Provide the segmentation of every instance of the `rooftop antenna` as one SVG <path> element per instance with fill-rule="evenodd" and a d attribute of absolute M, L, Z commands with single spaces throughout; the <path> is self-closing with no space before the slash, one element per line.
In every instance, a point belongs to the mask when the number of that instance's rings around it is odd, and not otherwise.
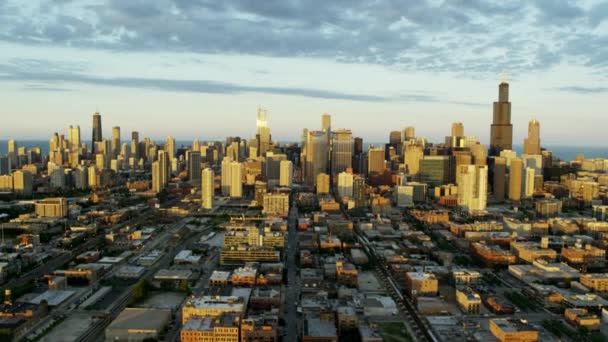
<path fill-rule="evenodd" d="M 507 78 L 505 69 L 503 66 L 502 71 L 502 83 L 507 83 Z"/>

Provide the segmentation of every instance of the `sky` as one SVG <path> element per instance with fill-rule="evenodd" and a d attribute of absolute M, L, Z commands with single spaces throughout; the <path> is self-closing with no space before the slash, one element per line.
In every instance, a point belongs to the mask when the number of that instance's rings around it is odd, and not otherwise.
<path fill-rule="evenodd" d="M 488 144 L 492 113 L 503 71 L 510 84 L 515 145 L 521 145 L 527 133 L 527 122 L 534 118 L 540 121 L 543 145 L 608 146 L 608 84 L 608 1 L 509 0 L 333 0 L 0 0 L 0 139 L 45 139 L 55 132 L 66 133 L 68 125 L 80 125 L 83 138 L 91 137 L 92 113 L 99 110 L 103 118 L 104 135 L 109 138 L 112 126 L 121 126 L 124 139 L 132 129 L 155 139 L 171 135 L 181 139 L 221 139 L 227 135 L 253 137 L 257 107 L 267 108 L 273 140 L 298 140 L 303 128 L 320 129 L 322 113 L 332 114 L 332 128 L 351 128 L 354 135 L 375 142 L 388 140 L 389 131 L 415 126 L 417 135 L 439 142 L 450 132 L 451 122 L 463 122 L 466 135 L 476 135 L 482 143 Z"/>

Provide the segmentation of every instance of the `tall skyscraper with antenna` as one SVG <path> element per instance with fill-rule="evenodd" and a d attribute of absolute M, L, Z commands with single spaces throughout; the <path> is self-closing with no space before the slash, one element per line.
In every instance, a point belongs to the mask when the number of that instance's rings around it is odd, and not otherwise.
<path fill-rule="evenodd" d="M 493 103 L 493 122 L 491 126 L 491 137 L 489 153 L 490 156 L 498 156 L 502 150 L 512 150 L 512 144 L 513 128 L 511 122 L 511 104 L 509 101 L 509 86 L 503 72 L 503 79 L 499 86 L 499 96 L 498 101 Z"/>
<path fill-rule="evenodd" d="M 97 142 L 101 142 L 103 140 L 102 133 L 102 128 L 101 115 L 97 111 L 93 116 L 93 120 L 92 139 L 92 149 L 94 153 L 95 151 L 95 146 Z"/>

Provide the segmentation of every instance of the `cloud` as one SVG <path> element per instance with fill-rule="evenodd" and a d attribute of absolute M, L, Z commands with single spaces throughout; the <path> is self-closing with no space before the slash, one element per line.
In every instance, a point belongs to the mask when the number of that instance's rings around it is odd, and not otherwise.
<path fill-rule="evenodd" d="M 600 4 L 589 8 L 579 6 L 579 2 L 544 0 L 533 1 L 465 0 L 436 1 L 424 0 L 411 1 L 395 0 L 262 0 L 110 0 L 52 1 L 32 0 L 25 7 L 20 0 L 6 0 L 0 10 L 0 40 L 21 44 L 43 44 L 117 51 L 184 52 L 214 54 L 325 58 L 345 63 L 377 64 L 410 71 L 454 72 L 468 74 L 497 74 L 505 65 L 512 74 L 550 68 L 565 60 L 594 67 L 605 67 L 608 45 L 602 43 L 602 34 L 591 30 L 607 17 L 608 9 Z M 592 48 L 574 51 L 569 47 L 580 44 L 577 39 L 586 34 L 594 43 Z"/>
<path fill-rule="evenodd" d="M 599 94 L 608 93 L 608 87 L 595 87 L 573 86 L 562 86 L 564 87 L 555 88 L 555 90 L 580 94 Z"/>
<path fill-rule="evenodd" d="M 423 91 L 412 91 L 408 93 L 389 96 L 350 93 L 328 90 L 296 87 L 256 86 L 210 80 L 188 79 L 172 79 L 129 77 L 104 77 L 87 74 L 85 66 L 79 63 L 64 66 L 57 62 L 38 59 L 30 59 L 22 60 L 16 59 L 7 64 L 0 64 L 0 80 L 26 82 L 22 90 L 35 91 L 72 91 L 67 86 L 76 84 L 85 85 L 157 90 L 163 91 L 230 95 L 248 93 L 258 93 L 274 95 L 297 96 L 318 99 L 340 100 L 364 102 L 402 102 L 447 103 L 465 106 L 478 106 L 483 104 L 455 101 Z"/>

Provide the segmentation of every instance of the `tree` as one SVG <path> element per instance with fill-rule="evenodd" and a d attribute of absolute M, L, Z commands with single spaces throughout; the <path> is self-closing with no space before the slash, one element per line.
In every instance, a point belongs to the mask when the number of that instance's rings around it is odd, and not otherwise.
<path fill-rule="evenodd" d="M 190 294 L 190 290 L 188 281 L 184 279 L 182 279 L 179 284 L 178 286 L 178 290 L 186 294 Z"/>

